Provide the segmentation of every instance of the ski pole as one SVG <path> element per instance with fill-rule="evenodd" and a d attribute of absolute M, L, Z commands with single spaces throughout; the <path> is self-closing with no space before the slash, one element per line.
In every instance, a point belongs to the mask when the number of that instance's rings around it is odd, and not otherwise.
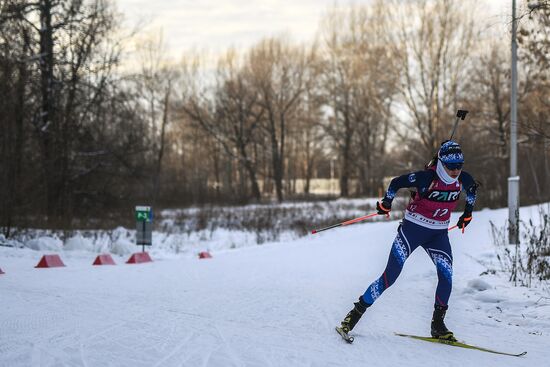
<path fill-rule="evenodd" d="M 456 228 L 458 228 L 458 225 L 454 225 L 456 226 L 453 226 L 449 228 L 448 227 L 448 231 L 450 231 Z M 464 228 L 462 228 L 462 233 L 464 233 Z"/>
<path fill-rule="evenodd" d="M 459 120 L 465 120 L 466 116 L 469 111 L 467 110 L 457 110 L 456 118 L 449 140 L 452 140 L 459 122 Z"/>
<path fill-rule="evenodd" d="M 312 234 L 314 234 L 323 231 L 341 226 L 345 226 L 351 224 L 362 221 L 375 216 L 380 215 L 377 213 L 373 213 L 364 216 L 353 219 L 336 224 L 326 227 L 320 229 L 316 229 L 312 230 Z"/>
<path fill-rule="evenodd" d="M 443 142 L 442 145 L 446 142 L 452 140 L 456 131 L 458 124 L 460 120 L 465 120 L 466 116 L 467 115 L 469 111 L 467 110 L 457 110 L 455 123 L 454 124 L 449 139 Z M 436 153 L 426 166 L 426 168 L 430 167 L 436 163 L 437 161 L 437 153 Z"/>

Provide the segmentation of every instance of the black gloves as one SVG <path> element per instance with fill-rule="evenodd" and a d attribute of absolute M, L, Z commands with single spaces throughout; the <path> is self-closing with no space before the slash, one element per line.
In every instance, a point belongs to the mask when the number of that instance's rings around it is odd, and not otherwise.
<path fill-rule="evenodd" d="M 457 223 L 457 226 L 464 232 L 465 227 L 469 224 L 472 219 L 472 212 L 470 211 L 465 211 L 460 217 Z"/>
<path fill-rule="evenodd" d="M 385 198 L 380 201 L 376 203 L 376 205 L 377 213 L 380 215 L 388 215 L 391 210 L 391 201 Z"/>

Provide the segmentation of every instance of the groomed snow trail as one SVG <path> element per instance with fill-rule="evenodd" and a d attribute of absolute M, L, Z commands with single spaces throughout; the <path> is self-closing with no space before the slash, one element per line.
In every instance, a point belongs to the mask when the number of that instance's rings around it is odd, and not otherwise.
<path fill-rule="evenodd" d="M 446 322 L 459 339 L 478 345 L 510 352 L 528 351 L 528 355 L 521 358 L 502 356 L 400 338 L 394 332 L 428 335 L 436 282 L 435 268 L 421 248 L 409 258 L 399 279 L 365 315 L 354 331 L 355 343 L 349 346 L 333 330 L 363 291 L 383 270 L 399 222 L 368 223 L 337 229 L 291 242 L 268 244 L 242 249 L 216 252 L 211 260 L 188 258 L 156 261 L 150 264 L 126 265 L 123 258 L 115 257 L 118 266 L 92 267 L 94 256 L 64 258 L 66 268 L 34 269 L 40 255 L 16 256 L 17 249 L 1 249 L 0 266 L 7 274 L 0 276 L 0 366 L 7 366 L 304 366 L 544 366 L 550 358 L 550 303 L 541 289 L 515 288 L 499 275 L 479 275 L 496 259 L 489 232 L 489 221 L 504 222 L 507 211 L 485 211 L 474 213 L 474 220 L 464 235 L 455 230 L 451 233 L 454 255 L 454 287 Z M 525 208 L 521 215 L 534 215 L 534 209 Z"/>

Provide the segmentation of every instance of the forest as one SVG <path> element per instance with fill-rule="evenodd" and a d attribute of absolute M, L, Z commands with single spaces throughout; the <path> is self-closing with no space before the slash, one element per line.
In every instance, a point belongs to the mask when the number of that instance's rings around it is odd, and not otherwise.
<path fill-rule="evenodd" d="M 391 177 L 423 168 L 451 132 L 457 109 L 469 110 L 468 118 L 460 123 L 455 137 L 462 146 L 466 160 L 465 169 L 481 183 L 477 207 L 506 207 L 509 167 L 510 103 L 510 23 L 504 25 L 506 32 L 492 32 L 476 20 L 474 1 L 424 0 L 405 2 L 394 0 L 374 1 L 369 5 L 328 8 L 313 41 L 300 44 L 287 35 L 264 38 L 248 49 L 229 48 L 216 58 L 190 51 L 176 62 L 169 62 L 161 32 L 121 33 L 122 14 L 107 0 L 0 0 L 0 227 L 7 238 L 14 227 L 86 228 L 93 217 L 95 227 L 105 226 L 140 203 L 163 209 L 211 204 L 220 205 L 345 198 L 378 197 Z M 521 1 L 518 13 L 519 72 L 518 109 L 520 205 L 550 201 L 550 58 L 550 5 L 541 0 L 536 7 Z M 311 188 L 318 180 L 336 181 L 333 191 L 321 195 Z"/>

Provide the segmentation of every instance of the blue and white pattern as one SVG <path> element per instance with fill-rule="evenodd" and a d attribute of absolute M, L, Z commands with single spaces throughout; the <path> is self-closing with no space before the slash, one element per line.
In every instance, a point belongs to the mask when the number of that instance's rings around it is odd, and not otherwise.
<path fill-rule="evenodd" d="M 474 194 L 468 193 L 466 199 L 467 204 L 474 206 L 476 199 L 476 195 Z"/>
<path fill-rule="evenodd" d="M 433 249 L 429 249 L 432 259 L 438 270 L 438 271 L 442 273 L 445 278 L 450 283 L 452 283 L 452 272 L 453 274 L 452 266 L 452 262 L 447 254 L 438 251 Z"/>
<path fill-rule="evenodd" d="M 438 284 L 436 290 L 435 300 L 436 304 L 447 305 L 452 289 L 452 251 L 448 236 L 448 232 L 447 228 L 440 230 L 435 230 L 418 225 L 405 219 L 399 229 L 396 237 L 393 242 L 386 267 L 381 276 L 371 283 L 362 296 L 365 302 L 372 304 L 380 297 L 385 290 L 393 285 L 399 276 L 406 260 L 414 251 L 416 248 L 421 247 L 427 252 L 436 267 L 438 276 Z"/>
<path fill-rule="evenodd" d="M 411 173 L 410 175 L 409 173 L 408 179 L 410 183 L 414 183 L 416 180 L 416 175 L 415 173 Z"/>
<path fill-rule="evenodd" d="M 391 200 L 393 200 L 396 194 L 396 192 L 390 189 L 388 189 L 385 195 L 385 197 Z"/>
<path fill-rule="evenodd" d="M 364 297 L 365 301 L 370 304 L 374 303 L 379 296 L 383 293 L 385 289 L 384 284 L 382 277 L 380 277 L 369 287 L 370 291 L 369 293 L 368 291 L 367 297 Z"/>
<path fill-rule="evenodd" d="M 405 262 L 409 255 L 408 249 L 406 244 L 402 240 L 400 235 L 398 235 L 395 239 L 392 246 L 392 252 L 394 255 L 400 266 L 401 265 L 402 266 Z"/>
<path fill-rule="evenodd" d="M 446 141 L 440 148 L 438 152 L 438 158 L 444 163 L 464 163 L 464 157 L 459 144 L 453 141 Z"/>

